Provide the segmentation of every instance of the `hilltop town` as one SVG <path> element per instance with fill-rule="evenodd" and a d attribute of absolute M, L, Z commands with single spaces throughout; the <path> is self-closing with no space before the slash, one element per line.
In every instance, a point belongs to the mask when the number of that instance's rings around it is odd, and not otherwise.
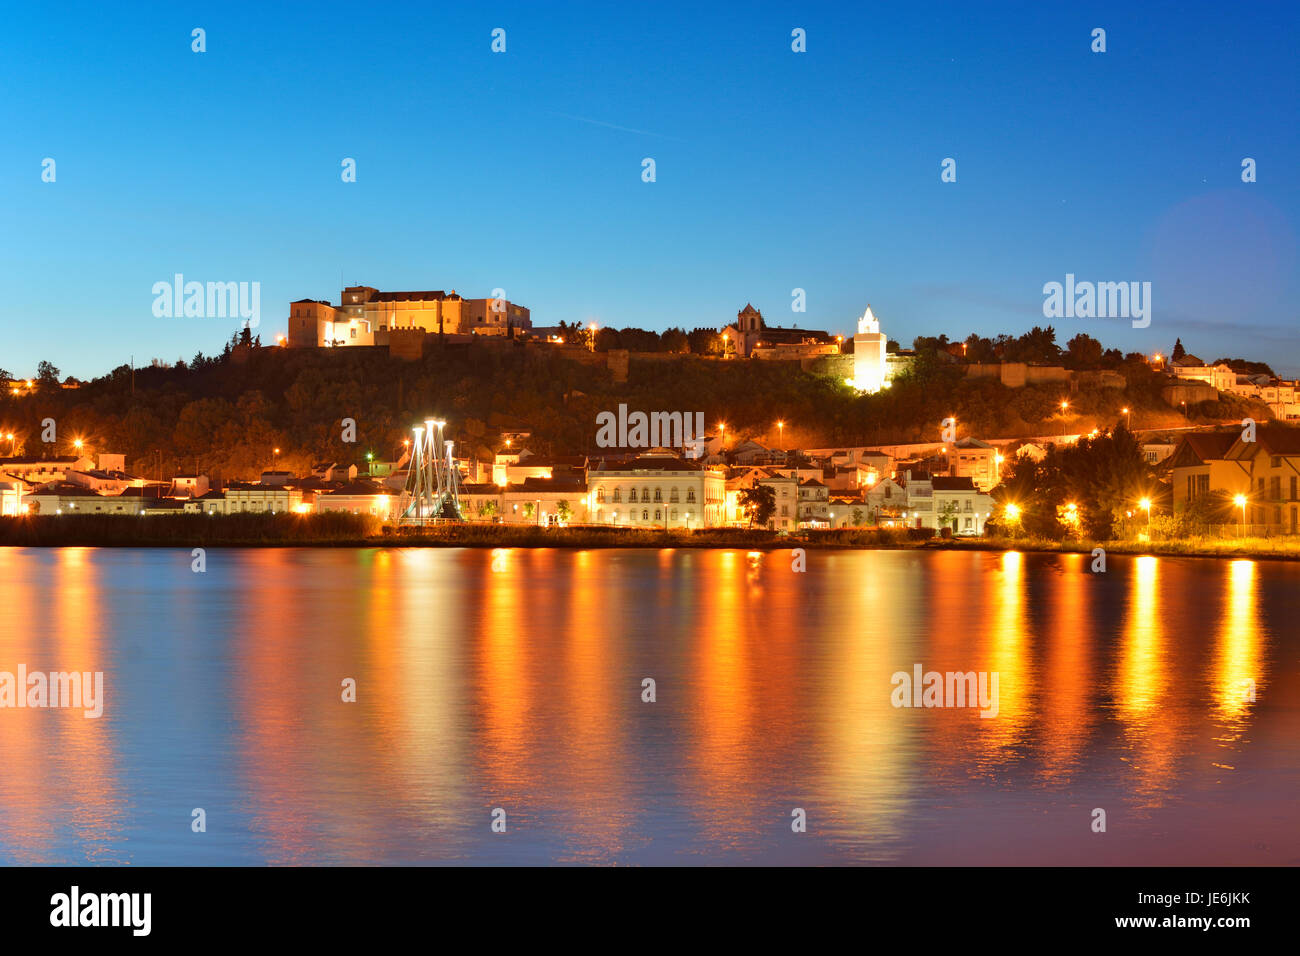
<path fill-rule="evenodd" d="M 1016 337 L 916 338 L 908 349 L 888 338 L 874 310 L 866 305 L 853 335 L 769 325 L 749 302 L 720 328 L 651 332 L 564 324 L 535 328 L 528 308 L 501 298 L 468 299 L 453 291 L 391 292 L 350 285 L 335 304 L 309 298 L 291 302 L 286 331 L 270 346 L 245 328 L 216 356 L 116 370 L 91 382 L 62 381 L 47 362 L 30 381 L 7 376 L 0 431 L 10 455 L 0 460 L 0 508 L 5 516 L 351 513 L 390 523 L 452 519 L 468 523 L 687 530 L 754 526 L 777 532 L 876 527 L 966 537 L 1026 531 L 1044 535 L 1141 533 L 1137 526 L 1228 535 L 1297 534 L 1299 442 L 1286 422 L 1300 417 L 1297 383 L 1280 380 L 1265 365 L 1240 359 L 1201 360 L 1176 342 L 1169 355 L 1123 354 L 1080 332 L 1061 348 L 1049 326 Z M 626 427 L 629 417 L 656 424 L 651 432 Z M 618 412 L 618 432 L 599 428 Z M 1105 459 L 1104 477 L 1087 477 Z M 432 412 L 438 412 L 436 461 Z"/>

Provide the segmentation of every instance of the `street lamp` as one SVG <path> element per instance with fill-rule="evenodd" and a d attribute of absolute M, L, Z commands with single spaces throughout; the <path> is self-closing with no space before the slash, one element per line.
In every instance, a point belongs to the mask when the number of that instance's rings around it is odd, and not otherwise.
<path fill-rule="evenodd" d="M 1130 408 L 1124 407 L 1121 411 L 1126 417 L 1126 430 L 1131 430 L 1131 412 Z"/>
<path fill-rule="evenodd" d="M 1247 497 L 1243 494 L 1237 494 L 1234 498 L 1234 504 L 1241 509 L 1241 527 L 1242 535 L 1244 538 L 1244 530 L 1246 515 L 1246 511 Z"/>
<path fill-rule="evenodd" d="M 1060 405 L 1062 412 L 1063 422 L 1062 429 L 1063 427 L 1062 436 L 1063 440 L 1066 434 L 1065 416 L 1069 406 L 1068 400 L 1062 400 Z"/>
<path fill-rule="evenodd" d="M 779 444 L 783 444 L 783 433 L 784 421 L 778 421 L 777 425 L 779 432 Z"/>
<path fill-rule="evenodd" d="M 1151 502 L 1149 498 L 1142 498 L 1139 503 L 1139 507 L 1146 511 L 1148 528 L 1150 528 L 1150 522 Z"/>

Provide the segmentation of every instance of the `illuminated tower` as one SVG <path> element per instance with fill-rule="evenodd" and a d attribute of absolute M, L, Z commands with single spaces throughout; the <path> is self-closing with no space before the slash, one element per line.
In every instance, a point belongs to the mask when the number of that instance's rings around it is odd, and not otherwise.
<path fill-rule="evenodd" d="M 880 330 L 879 323 L 869 304 L 858 322 L 858 330 L 854 337 L 854 376 L 850 383 L 861 392 L 876 393 L 886 385 L 886 368 L 887 338 Z"/>

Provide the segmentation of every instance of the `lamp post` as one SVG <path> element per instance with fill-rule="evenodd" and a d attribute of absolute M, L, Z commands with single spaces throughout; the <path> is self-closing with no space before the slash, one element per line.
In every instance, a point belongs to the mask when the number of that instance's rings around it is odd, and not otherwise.
<path fill-rule="evenodd" d="M 1131 411 L 1129 407 L 1124 407 L 1121 411 L 1126 417 L 1126 430 L 1131 431 Z"/>
<path fill-rule="evenodd" d="M 778 421 L 777 425 L 779 433 L 779 444 L 783 444 L 783 433 L 784 421 Z"/>
<path fill-rule="evenodd" d="M 1151 510 L 1151 502 L 1149 498 L 1144 498 L 1139 501 L 1139 506 L 1146 512 L 1148 529 L 1150 528 Z"/>
<path fill-rule="evenodd" d="M 1241 509 L 1241 529 L 1242 537 L 1244 538 L 1244 531 L 1246 515 L 1246 511 L 1247 497 L 1243 494 L 1237 494 L 1234 498 L 1234 504 Z"/>
<path fill-rule="evenodd" d="M 1062 437 L 1064 440 L 1066 433 L 1065 416 L 1069 406 L 1068 400 L 1062 400 L 1060 408 L 1061 406 L 1063 421 L 1062 430 Z"/>
<path fill-rule="evenodd" d="M 10 432 L 5 435 L 5 438 L 10 441 L 11 446 L 10 453 L 10 457 L 14 457 L 14 454 L 16 438 L 14 433 Z"/>

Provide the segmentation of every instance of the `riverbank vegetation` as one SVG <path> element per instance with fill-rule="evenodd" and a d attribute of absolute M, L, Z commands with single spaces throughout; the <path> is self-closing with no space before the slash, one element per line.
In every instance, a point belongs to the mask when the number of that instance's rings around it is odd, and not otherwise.
<path fill-rule="evenodd" d="M 940 538 L 927 529 L 849 528 L 782 533 L 759 529 L 733 528 L 671 531 L 601 527 L 546 528 L 528 525 L 448 524 L 422 528 L 383 526 L 374 517 L 331 513 L 316 515 L 283 514 L 116 516 L 35 516 L 0 519 L 0 546 L 37 547 L 388 547 L 549 548 L 588 549 L 619 548 L 658 548 L 781 550 L 793 548 L 859 550 L 886 549 L 1033 551 L 1089 554 L 1100 547 L 1110 554 L 1139 554 L 1300 559 L 1300 539 L 1290 537 L 1226 539 L 1204 536 L 1173 540 L 1093 540 L 1081 538 L 1056 539 L 1030 535 L 972 538 Z"/>

